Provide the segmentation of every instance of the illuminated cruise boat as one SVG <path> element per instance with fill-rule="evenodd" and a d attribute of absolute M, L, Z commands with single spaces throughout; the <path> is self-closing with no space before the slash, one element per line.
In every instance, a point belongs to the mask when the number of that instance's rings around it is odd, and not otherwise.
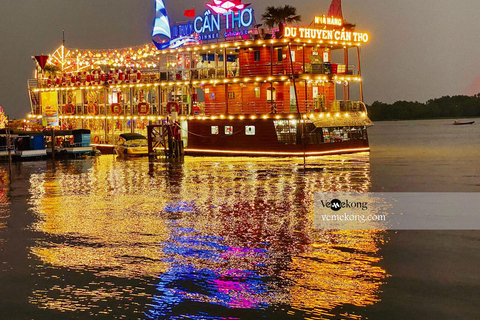
<path fill-rule="evenodd" d="M 120 49 L 94 50 L 73 49 L 61 46 L 50 56 L 36 56 L 35 78 L 28 82 L 32 110 L 29 117 L 41 122 L 45 127 L 63 129 L 91 129 L 92 144 L 104 150 L 115 146 L 121 133 L 138 133 L 147 136 L 148 125 L 162 125 L 174 127 L 175 136 L 182 140 L 186 154 L 288 156 L 305 156 L 369 151 L 367 127 L 372 125 L 363 102 L 362 79 L 360 61 L 360 46 L 369 41 L 369 34 L 356 29 L 355 25 L 343 20 L 340 1 L 334 0 L 327 15 L 313 17 L 305 26 L 283 25 L 281 29 L 264 29 L 256 22 L 253 6 L 240 1 L 218 0 L 207 4 L 204 14 L 196 15 L 194 10 L 185 10 L 189 20 L 180 24 L 171 24 L 163 1 L 156 0 L 156 14 L 152 35 L 153 43 Z"/>

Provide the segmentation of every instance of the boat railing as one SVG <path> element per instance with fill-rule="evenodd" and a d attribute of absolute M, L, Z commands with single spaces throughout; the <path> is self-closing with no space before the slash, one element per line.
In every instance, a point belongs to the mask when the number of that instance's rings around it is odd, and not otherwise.
<path fill-rule="evenodd" d="M 292 75 L 292 65 L 289 61 L 285 60 L 280 62 L 255 63 L 243 64 L 237 67 L 227 66 L 226 72 L 224 66 L 208 66 L 200 68 L 193 68 L 189 69 L 175 68 L 160 70 L 160 81 L 181 81 L 200 80 L 213 79 L 236 78 L 288 75 Z M 355 75 L 355 66 L 342 64 L 328 63 L 313 64 L 311 63 L 293 62 L 293 74 L 311 74 L 334 75 Z"/>
<path fill-rule="evenodd" d="M 85 143 L 81 143 L 77 142 L 78 143 L 72 143 L 69 141 L 64 141 L 62 145 L 63 147 L 68 148 L 73 148 L 71 147 L 75 148 L 84 147 L 86 146 Z"/>
<path fill-rule="evenodd" d="M 339 75 L 355 75 L 355 65 L 350 65 L 331 63 L 306 63 L 305 66 L 305 73 L 313 74 L 334 75 L 338 74 Z"/>
<path fill-rule="evenodd" d="M 360 101 L 352 101 L 334 100 L 324 101 L 317 99 L 298 99 L 298 110 L 296 101 L 293 99 L 289 101 L 267 101 L 257 102 L 253 101 L 239 102 L 228 102 L 228 105 L 220 102 L 214 103 L 209 102 L 205 104 L 205 109 L 201 112 L 207 115 L 226 114 L 277 114 L 318 112 L 366 112 L 366 108 L 364 103 Z"/>
<path fill-rule="evenodd" d="M 29 79 L 28 84 L 29 89 L 45 88 L 52 88 L 83 87 L 92 89 L 99 86 L 133 85 L 138 84 L 152 84 L 164 81 L 189 81 L 211 79 L 238 78 L 286 75 L 292 75 L 292 65 L 287 59 L 279 62 L 255 62 L 238 65 L 227 65 L 226 70 L 223 64 L 216 65 L 212 64 L 197 68 L 169 67 L 142 74 L 140 79 L 118 79 L 90 82 L 75 82 L 68 77 L 66 78 L 58 76 L 56 79 L 47 78 Z M 355 65 L 350 65 L 331 63 L 313 63 L 293 62 L 293 74 L 311 74 L 334 75 L 355 75 Z"/>
<path fill-rule="evenodd" d="M 60 111 L 59 115 L 64 116 L 109 116 L 136 116 L 151 115 L 160 114 L 159 106 L 157 102 L 151 103 L 147 102 L 148 106 L 148 111 L 146 107 L 142 110 L 139 110 L 139 104 L 144 102 L 134 102 L 132 106 L 129 102 L 119 102 L 120 108 L 114 109 L 111 104 L 97 103 L 95 108 L 89 107 L 89 104 L 74 105 L 73 110 L 67 111 L 67 104 L 62 104 L 59 109 Z"/>
<path fill-rule="evenodd" d="M 356 112 L 366 112 L 366 105 L 361 101 L 341 100 L 334 100 L 336 101 L 332 101 L 332 112 L 349 112 L 347 111 Z"/>

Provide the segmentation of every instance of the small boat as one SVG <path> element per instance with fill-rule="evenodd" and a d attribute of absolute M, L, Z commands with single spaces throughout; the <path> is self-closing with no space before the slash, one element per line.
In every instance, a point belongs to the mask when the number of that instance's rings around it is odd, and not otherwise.
<path fill-rule="evenodd" d="M 476 122 L 473 120 L 457 120 L 452 124 L 457 125 L 466 125 L 473 124 Z"/>
<path fill-rule="evenodd" d="M 124 133 L 120 134 L 118 143 L 115 147 L 115 151 L 118 156 L 124 156 L 128 157 L 137 156 L 148 156 L 148 149 L 147 138 L 141 134 L 135 133 Z"/>
<path fill-rule="evenodd" d="M 55 155 L 61 157 L 77 158 L 82 157 L 89 156 L 93 154 L 93 148 L 90 143 L 91 139 L 91 131 L 87 129 L 77 129 L 75 130 L 57 130 L 53 133 L 55 138 L 53 142 L 55 146 Z M 46 138 L 47 142 L 47 153 L 51 155 L 52 151 L 52 131 L 45 131 L 44 134 Z"/>
<path fill-rule="evenodd" d="M 36 158 L 41 158 L 46 156 L 47 152 L 45 148 L 43 135 L 19 135 L 14 138 L 15 151 L 14 155 L 13 155 L 15 159 Z"/>

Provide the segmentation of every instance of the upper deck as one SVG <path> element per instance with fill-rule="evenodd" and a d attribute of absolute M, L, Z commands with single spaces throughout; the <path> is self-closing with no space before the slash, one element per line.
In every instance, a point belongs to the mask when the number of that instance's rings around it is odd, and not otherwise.
<path fill-rule="evenodd" d="M 61 46 L 49 57 L 46 68 L 37 66 L 35 79 L 29 81 L 33 114 L 42 115 L 42 100 L 57 99 L 58 118 L 129 120 L 159 120 L 171 113 L 171 103 L 176 104 L 182 117 L 234 115 L 256 115 L 275 114 L 288 117 L 293 113 L 323 112 L 335 114 L 343 112 L 364 112 L 361 68 L 360 63 L 360 47 L 370 39 L 367 33 L 357 31 L 354 25 L 329 16 L 318 17 L 307 27 L 285 25 L 282 35 L 274 30 L 259 29 L 253 23 L 253 8 L 245 8 L 235 13 L 215 14 L 207 11 L 190 22 L 175 26 L 164 24 L 168 20 L 156 18 L 154 30 L 160 30 L 169 40 L 152 39 L 154 43 L 135 47 L 99 50 L 71 49 Z M 230 27 L 236 23 L 235 31 Z"/>
<path fill-rule="evenodd" d="M 63 88 L 73 90 L 97 86 L 120 87 L 154 85 L 171 85 L 217 83 L 236 83 L 257 81 L 288 81 L 293 73 L 296 79 L 322 81 L 361 81 L 357 65 L 343 61 L 331 61 L 332 53 L 353 48 L 358 49 L 361 43 L 299 39 L 242 40 L 185 47 L 174 49 L 156 50 L 152 44 L 133 48 L 126 48 L 107 50 L 91 50 L 71 49 L 60 47 L 53 55 L 53 65 L 57 66 L 55 74 L 37 74 L 37 89 L 48 89 Z M 59 56 L 58 51 L 64 51 L 66 56 Z M 290 46 L 291 54 L 287 51 Z"/>

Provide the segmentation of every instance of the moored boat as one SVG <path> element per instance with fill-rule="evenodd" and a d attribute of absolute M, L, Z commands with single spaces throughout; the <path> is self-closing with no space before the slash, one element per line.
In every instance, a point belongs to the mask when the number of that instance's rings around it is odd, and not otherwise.
<path fill-rule="evenodd" d="M 15 151 L 13 155 L 13 159 L 20 159 L 24 160 L 28 158 L 29 159 L 42 158 L 46 156 L 47 152 L 45 146 L 44 139 L 43 135 L 37 134 L 30 135 L 24 134 L 19 134 L 14 137 L 13 145 L 14 144 Z"/>
<path fill-rule="evenodd" d="M 476 122 L 473 120 L 457 120 L 452 124 L 457 125 L 466 125 L 473 124 Z"/>
<path fill-rule="evenodd" d="M 75 130 L 67 130 L 45 131 L 44 133 L 47 143 L 47 153 L 51 154 L 53 149 L 56 156 L 75 158 L 93 155 L 94 151 L 91 145 L 91 137 L 90 130 L 86 129 L 77 129 Z M 53 143 L 54 147 L 52 150 L 52 144 Z"/>
<path fill-rule="evenodd" d="M 368 33 L 356 30 L 355 25 L 344 21 L 338 1 L 333 2 L 328 15 L 314 16 L 312 24 L 303 27 L 284 25 L 281 31 L 260 29 L 254 23 L 253 6 L 243 4 L 236 9 L 226 8 L 217 2 L 219 12 L 210 4 L 206 12 L 185 23 L 170 24 L 163 1 L 156 0 L 157 10 L 153 35 L 154 44 L 120 49 L 102 50 L 84 50 L 61 47 L 46 60 L 46 64 L 61 65 L 63 69 L 53 77 L 46 77 L 42 71 L 29 84 L 32 106 L 31 118 L 42 119 L 48 125 L 48 121 L 62 128 L 83 128 L 91 130 L 91 139 L 100 150 L 111 148 L 126 131 L 147 136 L 148 125 L 169 125 L 170 139 L 182 140 L 185 153 L 195 155 L 308 156 L 369 151 L 367 127 L 372 125 L 363 100 L 363 89 L 360 59 L 360 46 L 368 42 L 370 37 Z M 129 148 L 124 145 L 114 147 L 124 155 Z M 44 112 L 46 103 L 56 110 Z M 39 72 L 43 68 L 37 58 Z M 145 156 L 148 151 L 137 151 Z"/>
<path fill-rule="evenodd" d="M 127 157 L 131 157 L 148 156 L 148 146 L 146 137 L 138 133 L 124 133 L 120 134 L 118 144 L 114 147 L 115 152 L 118 156 Z"/>

